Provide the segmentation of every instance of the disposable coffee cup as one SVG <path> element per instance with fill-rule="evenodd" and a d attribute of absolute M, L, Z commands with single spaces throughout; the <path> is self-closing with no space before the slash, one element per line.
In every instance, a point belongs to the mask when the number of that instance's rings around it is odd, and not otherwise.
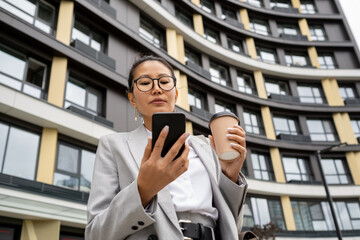
<path fill-rule="evenodd" d="M 239 118 L 234 114 L 230 112 L 220 112 L 213 115 L 209 122 L 209 127 L 211 131 L 214 141 L 219 159 L 225 161 L 230 161 L 234 160 L 240 156 L 240 153 L 231 147 L 231 143 L 237 143 L 234 141 L 230 141 L 227 137 L 228 132 L 228 128 L 233 128 L 233 126 L 239 124 Z"/>

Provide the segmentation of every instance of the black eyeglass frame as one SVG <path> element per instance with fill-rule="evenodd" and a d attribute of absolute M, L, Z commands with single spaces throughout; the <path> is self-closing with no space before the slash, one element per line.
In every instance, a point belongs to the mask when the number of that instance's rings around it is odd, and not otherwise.
<path fill-rule="evenodd" d="M 158 78 L 144 77 L 140 77 L 134 80 L 133 83 L 131 91 L 134 87 L 133 86 L 136 85 L 137 89 L 142 92 L 147 92 L 151 91 L 154 87 L 154 81 L 157 80 L 158 82 L 158 84 L 159 88 L 163 90 L 164 91 L 171 91 L 176 85 L 176 78 L 173 76 L 168 76 L 164 75 L 166 76 L 162 76 Z M 141 90 L 140 89 L 137 84 L 138 80 L 142 79 L 143 78 L 151 79 L 152 81 L 152 86 L 149 90 L 145 91 Z M 172 79 L 173 79 L 174 83 L 174 85 L 171 89 L 167 90 L 164 89 L 160 86 L 159 81 L 159 80 L 164 77 L 168 77 Z"/>

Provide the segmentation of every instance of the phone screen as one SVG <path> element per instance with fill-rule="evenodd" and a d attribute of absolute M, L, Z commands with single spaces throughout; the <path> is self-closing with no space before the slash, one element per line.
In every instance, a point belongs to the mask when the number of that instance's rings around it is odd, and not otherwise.
<path fill-rule="evenodd" d="M 156 142 L 160 133 L 165 126 L 169 126 L 169 131 L 166 139 L 164 145 L 161 155 L 161 157 L 164 157 L 173 145 L 178 139 L 185 131 L 185 115 L 182 113 L 166 112 L 157 113 L 153 114 L 152 119 L 152 150 Z M 184 144 L 180 150 L 178 154 L 174 159 L 178 158 L 184 150 Z"/>

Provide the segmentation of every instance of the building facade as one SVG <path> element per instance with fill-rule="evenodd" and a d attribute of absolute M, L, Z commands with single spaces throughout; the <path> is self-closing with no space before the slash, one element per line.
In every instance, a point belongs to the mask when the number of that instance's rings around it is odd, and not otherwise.
<path fill-rule="evenodd" d="M 357 141 L 360 136 L 360 54 L 340 6 L 338 0 L 194 0 L 190 1 L 158 0 L 0 0 L 0 239 L 82 239 L 86 222 L 86 204 L 90 187 L 96 148 L 100 137 L 109 133 L 133 130 L 142 122 L 134 120 L 134 111 L 127 99 L 127 77 L 129 68 L 140 54 L 154 54 L 165 58 L 175 69 L 179 94 L 176 110 L 185 114 L 187 119 L 187 131 L 195 135 L 209 134 L 208 121 L 212 114 L 221 111 L 231 111 L 239 116 L 241 126 L 246 130 L 248 154 L 243 170 L 248 179 L 249 189 L 244 215 L 244 229 L 273 222 L 284 231 L 278 234 L 279 239 L 317 238 L 322 239 L 336 238 L 335 229 L 320 173 L 322 168 L 334 202 L 334 207 L 343 236 L 350 239 L 360 239 L 360 148 Z M 316 159 L 317 150 L 342 143 L 350 145 L 323 154 L 319 165 Z"/>

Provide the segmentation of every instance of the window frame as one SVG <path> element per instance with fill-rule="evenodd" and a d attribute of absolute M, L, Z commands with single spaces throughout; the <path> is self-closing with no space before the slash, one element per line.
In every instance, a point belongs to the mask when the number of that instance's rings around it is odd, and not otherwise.
<path fill-rule="evenodd" d="M 358 94 L 354 85 L 352 84 L 339 84 L 339 88 L 340 94 L 343 100 L 351 99 L 355 99 L 358 98 Z M 353 93 L 354 97 L 348 97 L 347 89 L 351 89 Z M 347 95 L 344 99 L 344 95 L 341 93 L 344 92 Z M 343 91 L 342 90 L 343 88 Z"/>
<path fill-rule="evenodd" d="M 227 102 L 224 101 L 218 98 L 215 98 L 215 103 L 214 105 L 215 109 L 215 113 L 217 112 L 216 109 L 216 105 L 220 106 L 224 108 L 225 109 L 221 111 L 226 111 L 234 113 L 236 115 L 237 115 L 236 110 L 236 106 L 234 104 Z M 220 112 L 219 110 L 218 112 Z"/>
<path fill-rule="evenodd" d="M 245 131 L 248 133 L 258 135 L 265 135 L 265 130 L 263 124 L 263 122 L 261 118 L 261 114 L 257 112 L 251 110 L 245 109 L 243 111 L 244 125 Z M 247 124 L 245 118 L 244 114 L 249 114 L 250 122 L 251 120 L 251 125 Z M 259 129 L 259 133 L 254 133 L 254 131 L 252 130 L 247 129 L 247 125 L 248 126 L 252 128 L 250 129 L 257 128 Z M 258 125 L 256 126 L 253 125 L 252 116 L 255 116 Z"/>
<path fill-rule="evenodd" d="M 318 11 L 314 1 L 308 0 L 301 0 L 300 8 L 301 10 L 301 14 L 316 14 Z M 309 6 L 311 5 L 313 9 L 309 9 Z"/>
<path fill-rule="evenodd" d="M 276 51 L 272 49 L 267 48 L 257 47 L 256 50 L 257 54 L 257 58 L 258 60 L 263 62 L 266 63 L 273 64 L 277 64 L 278 62 L 278 57 Z M 263 52 L 268 54 L 272 54 L 274 58 L 274 61 L 270 61 L 266 59 L 264 59 L 261 53 Z"/>
<path fill-rule="evenodd" d="M 307 57 L 306 53 L 296 52 L 285 52 L 285 61 L 287 66 L 292 67 L 307 67 L 311 66 L 309 64 L 310 62 L 308 56 Z M 295 57 L 301 57 L 305 60 L 305 64 L 303 65 L 298 64 L 294 64 L 295 61 L 294 60 Z M 291 62 L 288 62 L 289 57 L 291 60 Z"/>
<path fill-rule="evenodd" d="M 176 5 L 175 8 L 175 17 L 181 22 L 185 25 L 192 29 L 194 29 L 194 26 L 193 19 L 187 15 L 185 10 L 179 9 L 179 6 Z"/>
<path fill-rule="evenodd" d="M 140 14 L 140 22 L 139 29 L 138 33 L 141 38 L 148 42 L 152 45 L 160 49 L 162 49 L 166 50 L 166 42 L 164 30 L 160 27 L 159 28 L 159 24 L 154 23 L 153 21 L 149 20 L 149 18 L 143 14 Z M 152 39 L 149 39 L 148 37 L 141 33 L 141 29 L 142 29 L 147 32 L 152 36 Z M 154 35 L 155 33 L 155 37 L 157 33 L 159 36 L 159 43 L 157 46 L 157 43 L 153 40 L 155 39 Z M 151 32 L 148 32 L 146 29 L 142 28 L 142 24 L 143 25 L 148 28 Z"/>
<path fill-rule="evenodd" d="M 205 111 L 208 111 L 208 108 L 206 98 L 206 93 L 203 92 L 197 89 L 192 87 L 193 86 L 189 86 L 188 89 L 188 94 L 193 96 L 195 98 L 195 102 L 196 102 L 196 98 L 200 99 L 201 103 L 201 108 L 197 107 L 199 106 L 189 104 L 189 106 L 192 106 Z"/>
<path fill-rule="evenodd" d="M 210 14 L 215 14 L 215 6 L 213 1 L 209 0 L 200 0 L 200 4 L 199 7 L 206 12 Z M 207 7 L 209 6 L 205 6 L 205 4 L 209 4 L 211 5 L 210 9 Z M 209 11 L 205 9 L 207 9 L 211 10 Z"/>
<path fill-rule="evenodd" d="M 220 39 L 220 35 L 219 32 L 206 25 L 204 25 L 204 34 L 203 36 L 204 38 L 212 43 L 219 45 L 221 45 Z M 214 38 L 215 40 L 215 42 L 209 39 L 209 37 Z"/>
<path fill-rule="evenodd" d="M 332 120 L 328 119 L 323 119 L 307 118 L 306 121 L 307 127 L 309 131 L 310 137 L 312 142 L 334 142 L 338 140 L 338 136 Z M 322 128 L 325 131 L 322 133 L 312 133 L 310 130 L 308 121 L 320 121 Z M 312 135 L 318 136 L 319 135 L 323 135 L 325 136 L 325 140 L 313 140 Z M 326 129 L 324 125 L 324 122 L 327 122 L 332 132 L 326 132 Z M 332 134 L 334 140 L 330 141 L 327 136 L 328 134 Z"/>
<path fill-rule="evenodd" d="M 321 86 L 316 84 L 314 84 L 298 83 L 296 88 L 297 90 L 299 99 L 301 103 L 312 104 L 327 104 L 326 98 L 324 94 Z M 299 88 L 302 88 L 300 87 L 306 88 L 310 88 L 312 94 L 311 98 L 310 96 L 304 96 L 300 94 Z M 319 90 L 320 96 L 315 96 L 314 88 L 315 89 Z M 302 101 L 302 99 L 313 99 L 313 101 L 311 102 Z M 319 101 L 316 99 L 321 99 L 321 102 L 317 102 Z"/>
<path fill-rule="evenodd" d="M 314 175 L 313 170 L 311 166 L 310 160 L 308 157 L 292 155 L 290 154 L 285 154 L 281 156 L 281 159 L 284 171 L 285 178 L 287 182 L 295 181 L 296 182 L 306 183 L 310 183 L 314 182 Z M 285 159 L 291 159 L 296 161 L 296 165 L 298 172 L 286 172 L 286 166 L 285 168 L 286 163 Z M 288 175 L 293 175 L 300 176 L 300 180 L 294 179 L 290 179 L 292 178 Z M 300 161 L 304 162 L 305 171 L 307 172 L 303 172 L 302 169 Z M 308 180 L 305 179 L 307 178 Z"/>
<path fill-rule="evenodd" d="M 326 32 L 323 26 L 321 25 L 309 25 L 309 30 L 312 42 L 313 41 L 327 41 L 328 39 L 327 34 L 326 36 Z M 320 36 L 317 34 L 317 30 L 320 30 L 322 32 L 322 36 Z M 322 38 L 323 36 L 323 40 Z"/>
<path fill-rule="evenodd" d="M 257 93 L 257 91 L 255 83 L 252 75 L 250 74 L 244 73 L 237 69 L 236 79 L 237 83 L 238 91 L 245 94 L 256 95 Z M 239 82 L 238 78 L 243 78 L 244 80 L 245 85 L 240 85 Z M 247 92 L 247 89 L 250 89 L 251 93 Z M 247 86 L 246 82 L 250 83 Z M 240 90 L 240 88 L 242 88 L 245 90 Z"/>
<path fill-rule="evenodd" d="M 291 2 L 290 2 L 287 0 L 270 0 L 270 8 L 278 7 L 279 8 L 290 8 L 292 7 Z M 287 4 L 287 7 L 285 7 L 281 6 L 281 4 L 285 4 L 284 2 L 288 3 Z M 278 4 L 280 4 L 280 5 L 279 7 Z"/>
<path fill-rule="evenodd" d="M 250 19 L 249 23 L 250 31 L 257 34 L 265 36 L 271 36 L 271 31 L 268 22 L 266 20 L 258 19 Z M 262 30 L 257 29 L 256 26 L 261 26 L 266 28 L 266 32 Z"/>
<path fill-rule="evenodd" d="M 211 81 L 222 86 L 227 87 L 232 87 L 229 70 L 227 67 L 215 61 L 210 60 L 209 69 L 210 74 L 211 78 Z M 219 77 L 215 77 L 211 74 L 211 70 L 213 69 L 215 70 L 219 73 Z M 221 73 L 223 71 L 225 75 L 225 78 L 222 78 Z M 213 80 L 213 78 L 218 79 L 219 82 Z M 222 84 L 222 81 L 225 81 L 226 85 Z"/>
<path fill-rule="evenodd" d="M 287 82 L 286 81 L 270 79 L 266 78 L 265 79 L 264 83 L 266 92 L 269 97 L 272 94 L 274 94 L 286 96 L 291 96 L 291 94 L 289 86 Z M 272 84 L 278 85 L 280 90 L 280 93 L 270 92 L 267 89 L 267 83 Z M 281 85 L 285 86 L 284 87 L 283 90 Z M 283 92 L 285 93 L 283 95 L 282 91 Z"/>
<path fill-rule="evenodd" d="M 334 54 L 326 53 L 322 53 L 324 54 L 319 53 L 318 55 L 318 59 L 320 66 L 321 69 L 338 69 L 337 64 L 333 55 Z M 332 64 L 328 64 L 326 61 L 326 58 L 331 58 Z M 323 59 L 323 63 L 325 64 L 321 64 L 320 58 L 321 59 Z"/>
<path fill-rule="evenodd" d="M 271 159 L 268 153 L 261 152 L 257 151 L 251 151 L 250 157 L 251 159 L 252 168 L 254 177 L 254 179 L 265 181 L 275 181 L 275 176 L 272 164 Z M 262 169 L 259 159 L 259 155 L 260 156 L 264 157 L 265 161 L 266 168 L 264 169 Z M 257 170 L 254 166 L 254 160 L 253 155 L 257 155 L 258 164 L 260 168 L 258 169 Z M 264 179 L 263 176 L 263 172 L 265 172 L 268 174 L 269 178 L 270 179 Z M 257 178 L 255 172 L 255 171 L 259 171 L 261 175 L 261 178 Z"/>
<path fill-rule="evenodd" d="M 351 175 L 349 167 L 346 160 L 342 157 L 328 157 L 324 156 L 325 157 L 322 157 L 320 164 L 322 165 L 318 167 L 320 167 L 323 169 L 325 180 L 326 181 L 328 185 L 352 185 L 353 183 L 352 175 Z M 323 162 L 325 162 L 326 161 L 331 161 L 333 162 L 333 166 L 335 166 L 336 174 L 330 174 L 325 172 L 325 168 L 323 168 Z M 336 176 L 338 180 L 338 183 L 329 183 L 327 177 L 328 176 Z M 336 161 L 340 161 L 341 162 L 344 173 L 339 173 L 338 164 L 337 166 Z M 348 182 L 346 183 L 341 183 L 341 176 L 345 176 Z"/>
<path fill-rule="evenodd" d="M 292 117 L 288 117 L 279 115 L 274 115 L 272 119 L 273 119 L 275 133 L 276 135 L 283 134 L 292 135 L 296 136 L 301 134 L 300 127 L 299 129 L 299 124 L 296 118 Z M 281 119 L 285 120 L 288 128 L 288 131 L 277 130 L 276 128 L 275 119 Z M 295 132 L 291 130 L 290 124 L 290 120 L 291 122 L 292 120 L 295 127 Z"/>

